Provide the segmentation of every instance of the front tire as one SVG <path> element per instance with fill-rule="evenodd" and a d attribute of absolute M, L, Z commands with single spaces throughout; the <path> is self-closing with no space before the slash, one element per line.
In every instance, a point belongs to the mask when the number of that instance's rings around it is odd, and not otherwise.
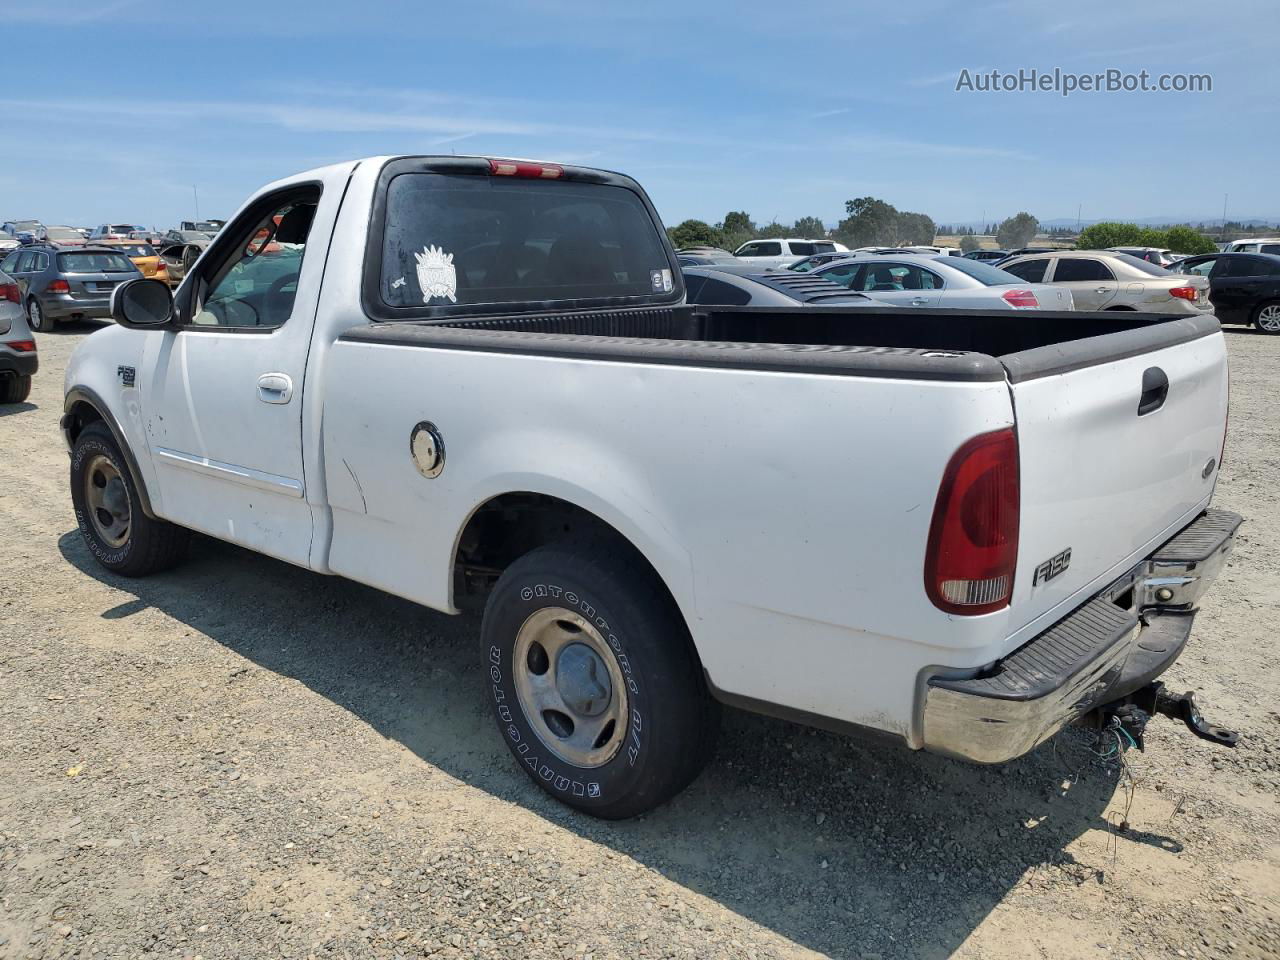
<path fill-rule="evenodd" d="M 1280 334 L 1280 302 L 1274 301 L 1261 304 L 1256 308 L 1252 320 L 1252 324 L 1259 332 L 1270 335 Z"/>
<path fill-rule="evenodd" d="M 71 495 L 79 529 L 88 549 L 102 566 L 115 573 L 132 577 L 143 576 L 170 568 L 184 558 L 190 531 L 165 521 L 150 518 L 141 510 L 139 493 L 123 456 L 111 432 L 103 422 L 97 421 L 86 426 L 73 444 L 70 471 Z"/>
<path fill-rule="evenodd" d="M 0 378 L 0 404 L 20 403 L 26 400 L 30 393 L 32 385 L 32 379 L 30 375 Z"/>
<path fill-rule="evenodd" d="M 35 297 L 30 297 L 28 303 L 27 311 L 29 326 L 33 332 L 43 333 L 52 331 L 55 322 L 45 314 L 39 302 Z"/>
<path fill-rule="evenodd" d="M 696 777 L 712 753 L 719 724 L 719 708 L 707 691 L 701 667 L 681 614 L 652 569 L 631 548 L 614 542 L 566 543 L 543 546 L 518 559 L 501 575 L 486 604 L 481 634 L 488 689 L 500 735 L 523 770 L 547 793 L 572 807 L 605 819 L 622 819 L 642 814 L 668 800 Z"/>

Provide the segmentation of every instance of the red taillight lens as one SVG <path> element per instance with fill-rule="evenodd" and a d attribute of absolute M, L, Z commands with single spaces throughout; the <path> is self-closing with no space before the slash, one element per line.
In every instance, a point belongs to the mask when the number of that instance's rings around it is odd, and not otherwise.
<path fill-rule="evenodd" d="M 490 171 L 491 175 L 554 179 L 563 176 L 563 168 L 558 165 L 537 163 L 522 161 L 495 159 L 489 159 Z"/>
<path fill-rule="evenodd" d="M 17 283 L 8 283 L 6 284 L 0 284 L 0 300 L 8 301 L 21 304 L 21 296 Z"/>
<path fill-rule="evenodd" d="M 32 352 L 36 351 L 36 345 L 34 340 L 22 340 L 18 341 L 9 341 L 4 345 L 17 352 Z"/>
<path fill-rule="evenodd" d="M 1172 297 L 1184 299 L 1190 301 L 1196 301 L 1198 293 L 1198 288 L 1191 286 L 1183 286 L 1169 289 L 1168 293 Z"/>
<path fill-rule="evenodd" d="M 1038 300 L 1033 291 L 1026 289 L 1012 289 L 1005 292 L 1001 297 L 1011 306 L 1015 308 L 1038 308 L 1039 304 Z"/>
<path fill-rule="evenodd" d="M 1006 607 L 1011 597 L 1016 563 L 1019 528 L 1019 479 L 1017 435 L 1012 427 L 971 438 L 954 453 L 943 475 L 931 525 L 925 563 L 925 588 L 934 605 L 949 613 L 974 616 Z"/>
<path fill-rule="evenodd" d="M 70 293 L 70 287 L 68 282 L 63 279 L 55 279 L 50 281 L 46 289 L 47 293 Z"/>

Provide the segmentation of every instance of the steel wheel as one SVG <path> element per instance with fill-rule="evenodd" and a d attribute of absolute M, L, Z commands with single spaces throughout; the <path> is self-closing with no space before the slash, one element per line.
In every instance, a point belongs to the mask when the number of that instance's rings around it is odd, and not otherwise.
<path fill-rule="evenodd" d="M 36 332 L 45 332 L 45 321 L 42 310 L 38 301 L 34 297 L 29 300 L 28 307 L 28 318 L 31 329 Z"/>
<path fill-rule="evenodd" d="M 1259 309 L 1255 319 L 1257 327 L 1264 332 L 1272 334 L 1280 333 L 1280 304 L 1273 303 L 1265 305 Z"/>
<path fill-rule="evenodd" d="M 130 529 L 131 512 L 128 494 L 122 477 L 112 461 L 99 453 L 89 463 L 85 473 L 85 500 L 90 518 L 97 533 L 104 542 L 115 548 L 121 547 L 127 542 Z"/>
<path fill-rule="evenodd" d="M 517 696 L 528 722 L 544 745 L 561 760 L 580 768 L 599 767 L 611 760 L 624 741 L 628 717 L 627 688 L 616 658 L 594 626 L 578 614 L 564 608 L 546 607 L 531 614 L 520 627 L 513 649 L 513 672 Z"/>

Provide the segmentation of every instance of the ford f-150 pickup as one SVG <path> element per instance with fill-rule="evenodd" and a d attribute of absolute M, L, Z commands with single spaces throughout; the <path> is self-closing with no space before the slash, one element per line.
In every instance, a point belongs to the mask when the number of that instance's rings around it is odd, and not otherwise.
<path fill-rule="evenodd" d="M 1155 680 L 1184 649 L 1201 596 L 1229 553 L 1240 517 L 1209 507 L 1222 455 L 1228 398 L 1225 342 L 1214 317 L 875 308 L 687 306 L 676 256 L 645 193 L 627 176 L 567 165 L 480 158 L 400 156 L 339 164 L 278 181 L 256 193 L 214 239 L 174 293 L 158 280 L 134 280 L 113 292 L 114 325 L 87 338 L 67 366 L 63 430 L 71 454 L 70 491 L 83 539 L 103 567 L 133 577 L 176 565 L 190 529 L 456 614 L 465 591 L 486 595 L 477 662 L 502 740 L 540 788 L 602 818 L 634 816 L 669 798 L 697 774 L 713 747 L 721 702 L 834 728 L 879 730 L 907 746 L 989 764 L 1025 754 L 1071 722 L 1121 727 L 1136 741 L 1151 714 L 1177 715 L 1206 738 L 1233 741 Z"/>

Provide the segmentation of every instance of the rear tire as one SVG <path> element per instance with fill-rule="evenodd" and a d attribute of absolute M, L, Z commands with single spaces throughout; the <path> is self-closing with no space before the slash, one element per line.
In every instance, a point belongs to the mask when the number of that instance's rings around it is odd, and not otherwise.
<path fill-rule="evenodd" d="M 145 515 L 140 505 L 141 500 L 125 459 L 110 430 L 102 421 L 96 421 L 85 427 L 74 443 L 71 459 L 70 478 L 73 507 L 82 537 L 93 556 L 106 569 L 123 576 L 140 577 L 171 568 L 183 559 L 189 539 L 189 530 Z"/>
<path fill-rule="evenodd" d="M 0 404 L 21 403 L 27 399 L 31 391 L 32 379 L 31 375 L 0 378 Z"/>
<path fill-rule="evenodd" d="M 28 299 L 27 309 L 28 317 L 28 323 L 32 331 L 41 333 L 52 332 L 55 322 L 45 314 L 39 302 L 34 296 Z"/>
<path fill-rule="evenodd" d="M 1252 319 L 1252 324 L 1259 332 L 1270 335 L 1280 334 L 1280 301 L 1270 301 L 1259 305 L 1255 310 Z"/>
<path fill-rule="evenodd" d="M 712 754 L 719 725 L 719 705 L 708 695 L 702 669 L 683 619 L 655 572 L 630 546 L 607 541 L 559 543 L 541 547 L 516 560 L 500 577 L 486 604 L 481 632 L 483 662 L 489 678 L 489 693 L 500 735 L 520 766 L 540 788 L 567 805 L 604 819 L 622 819 L 642 814 L 671 798 L 695 778 Z"/>

